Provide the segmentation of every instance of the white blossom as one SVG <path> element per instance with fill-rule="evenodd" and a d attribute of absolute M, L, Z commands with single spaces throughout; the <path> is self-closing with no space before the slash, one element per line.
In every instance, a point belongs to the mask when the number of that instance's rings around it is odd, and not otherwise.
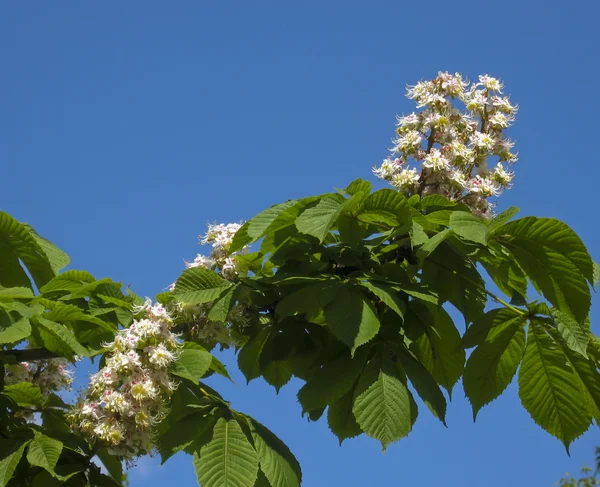
<path fill-rule="evenodd" d="M 113 342 L 106 344 L 108 351 L 104 367 L 90 377 L 90 387 L 74 408 L 70 417 L 74 426 L 92 438 L 105 443 L 113 453 L 127 459 L 147 453 L 152 449 L 152 428 L 165 413 L 170 396 L 177 386 L 169 377 L 167 370 L 177 357 L 178 342 L 170 329 L 173 323 L 170 313 L 160 304 L 153 304 L 149 299 L 144 304 L 134 308 L 134 313 L 145 315 L 132 323 L 130 327 L 119 331 Z"/>

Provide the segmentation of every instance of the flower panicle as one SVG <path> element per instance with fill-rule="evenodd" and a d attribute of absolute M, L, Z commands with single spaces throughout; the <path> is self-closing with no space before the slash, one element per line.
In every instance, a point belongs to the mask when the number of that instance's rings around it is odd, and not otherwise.
<path fill-rule="evenodd" d="M 98 441 L 108 446 L 113 453 L 127 460 L 153 451 L 153 428 L 166 414 L 170 397 L 178 385 L 169 377 L 168 369 L 179 356 L 180 346 L 172 330 L 173 322 L 171 315 L 162 305 L 148 299 L 142 306 L 134 306 L 133 311 L 137 317 L 129 327 L 119 331 L 112 342 L 104 344 L 108 351 L 104 367 L 90 377 L 90 385 L 71 412 L 70 417 L 73 426 L 94 441 Z"/>
<path fill-rule="evenodd" d="M 512 151 L 514 143 L 503 134 L 515 122 L 518 106 L 512 104 L 508 96 L 503 96 L 504 85 L 499 79 L 486 75 L 479 76 L 478 81 L 471 83 L 458 73 L 440 72 L 434 80 L 420 81 L 415 85 L 407 87 L 407 97 L 415 102 L 419 111 L 397 117 L 396 137 L 392 140 L 391 157 L 384 159 L 381 165 L 373 168 L 373 173 L 408 195 L 440 194 L 452 200 L 458 200 L 470 206 L 474 213 L 489 218 L 492 214 L 492 205 L 488 198 L 499 195 L 512 186 L 514 172 L 505 168 L 517 161 L 517 154 Z M 494 168 L 488 168 L 493 159 L 496 164 Z"/>

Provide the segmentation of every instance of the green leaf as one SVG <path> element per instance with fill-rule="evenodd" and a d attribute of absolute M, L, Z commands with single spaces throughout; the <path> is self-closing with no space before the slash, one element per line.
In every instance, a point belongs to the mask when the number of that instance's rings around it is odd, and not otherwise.
<path fill-rule="evenodd" d="M 451 230 L 463 239 L 484 245 L 487 243 L 487 226 L 485 222 L 482 218 L 476 216 L 469 212 L 459 211 L 455 211 L 450 214 L 449 226 Z"/>
<path fill-rule="evenodd" d="M 471 322 L 478 318 L 483 312 L 487 299 L 485 291 L 485 283 L 470 259 L 461 254 L 450 245 L 445 244 L 439 246 L 428 258 L 423 265 L 421 282 L 439 295 L 441 301 L 449 301 L 464 315 L 467 322 Z"/>
<path fill-rule="evenodd" d="M 41 391 L 39 387 L 29 382 L 22 382 L 11 385 L 4 386 L 3 394 L 10 398 L 19 406 L 41 407 L 43 401 Z"/>
<path fill-rule="evenodd" d="M 398 355 L 405 372 L 412 385 L 420 397 L 435 417 L 439 419 L 446 426 L 445 418 L 447 406 L 446 400 L 438 384 L 428 370 L 409 352 L 404 349 Z"/>
<path fill-rule="evenodd" d="M 483 266 L 488 274 L 503 293 L 512 298 L 517 297 L 525 297 L 527 294 L 528 283 L 526 275 L 515 261 L 513 256 L 501 249 L 496 249 L 492 252 L 487 249 L 480 249 L 475 257 Z"/>
<path fill-rule="evenodd" d="M 507 308 L 497 308 L 489 311 L 476 320 L 472 325 L 468 327 L 462 339 L 463 347 L 466 348 L 472 348 L 479 345 L 484 342 L 490 330 L 493 328 L 515 319 L 520 319 L 522 315 L 514 311 Z"/>
<path fill-rule="evenodd" d="M 122 462 L 115 456 L 111 455 L 106 448 L 100 448 L 96 454 L 101 461 L 109 475 L 118 483 L 122 483 L 124 479 Z"/>
<path fill-rule="evenodd" d="M 365 295 L 351 286 L 346 285 L 340 288 L 333 302 L 329 303 L 325 308 L 325 317 L 327 326 L 333 335 L 349 347 L 353 356 L 358 347 L 368 342 L 375 337 L 380 327 L 380 323 L 374 310 L 370 302 L 366 299 Z"/>
<path fill-rule="evenodd" d="M 293 455 L 284 443 L 265 427 L 253 419 L 248 418 L 248 422 L 258 457 L 260 468 L 265 475 L 272 487 L 299 487 L 302 479 L 300 466 Z"/>
<path fill-rule="evenodd" d="M 86 356 L 90 353 L 77 340 L 71 331 L 64 326 L 41 317 L 36 318 L 36 327 L 34 331 L 38 333 L 41 340 L 46 348 L 52 352 L 71 358 L 75 355 L 82 356 Z"/>
<path fill-rule="evenodd" d="M 225 289 L 232 285 L 231 283 L 217 275 L 214 271 L 199 267 L 186 269 L 177 280 L 173 293 L 175 298 L 182 302 L 190 304 L 200 304 L 212 301 L 218 298 Z"/>
<path fill-rule="evenodd" d="M 232 382 L 233 384 L 233 380 L 232 380 L 223 363 L 213 355 L 211 363 L 209 369 L 214 372 L 226 378 Z"/>
<path fill-rule="evenodd" d="M 53 473 L 63 448 L 63 443 L 59 441 L 44 435 L 36 431 L 34 439 L 28 444 L 27 459 L 31 465 L 43 468 L 50 473 Z"/>
<path fill-rule="evenodd" d="M 44 315 L 44 319 L 57 322 L 74 321 L 82 321 L 94 324 L 108 332 L 114 334 L 116 330 L 112 325 L 99 318 L 85 312 L 77 306 L 63 303 L 44 298 L 38 298 L 37 301 L 50 311 Z"/>
<path fill-rule="evenodd" d="M 597 368 L 597 364 L 592 359 L 585 359 L 578 354 L 573 352 L 564 342 L 560 343 L 566 355 L 573 370 L 579 379 L 580 388 L 587 398 L 587 403 L 590 414 L 595 418 L 596 423 L 600 422 L 600 374 Z"/>
<path fill-rule="evenodd" d="M 337 219 L 344 205 L 343 203 L 333 198 L 327 197 L 320 200 L 317 205 L 306 210 L 300 214 L 296 221 L 296 226 L 299 232 L 314 236 L 322 242 Z"/>
<path fill-rule="evenodd" d="M 46 239 L 37 234 L 33 228 L 26 223 L 22 224 L 28 229 L 30 234 L 44 253 L 54 273 L 57 274 L 70 263 L 70 257 L 63 251 Z"/>
<path fill-rule="evenodd" d="M 198 460 L 194 462 L 199 483 L 204 487 L 253 487 L 257 477 L 258 469 L 258 455 L 246 437 L 237 421 L 231 419 L 219 418 L 214 428 L 212 440 L 201 447 Z"/>
<path fill-rule="evenodd" d="M 369 194 L 372 188 L 371 182 L 363 180 L 359 178 L 350 183 L 346 189 L 346 192 L 351 195 L 357 194 L 361 192 Z"/>
<path fill-rule="evenodd" d="M 484 342 L 477 347 L 469 357 L 464 371 L 463 382 L 465 393 L 472 405 L 474 420 L 482 407 L 495 399 L 506 389 L 512 380 L 522 359 L 525 348 L 525 330 L 526 320 L 524 316 L 520 316 L 501 323 L 497 323 L 489 332 Z"/>
<path fill-rule="evenodd" d="M 526 217 L 498 227 L 490 236 L 510 251 L 536 287 L 550 302 L 562 311 L 571 314 L 578 322 L 586 318 L 590 306 L 590 292 L 586 280 L 593 284 L 593 262 L 580 238 L 572 229 L 562 222 L 554 219 L 530 217 Z"/>
<path fill-rule="evenodd" d="M 0 439 L 0 487 L 5 487 L 11 479 L 14 472 L 22 456 L 24 451 L 30 440 L 22 441 L 11 439 Z"/>
<path fill-rule="evenodd" d="M 276 312 L 279 316 L 284 317 L 291 316 L 298 313 L 307 315 L 309 320 L 317 315 L 336 297 L 337 293 L 341 286 L 340 280 L 327 280 L 325 281 L 318 281 L 313 284 L 308 285 L 284 297 L 278 304 L 276 308 Z"/>
<path fill-rule="evenodd" d="M 553 307 L 550 311 L 560 334 L 569 348 L 587 358 L 587 348 L 590 338 L 590 321 L 589 314 L 582 324 L 576 321 L 568 315 Z"/>
<path fill-rule="evenodd" d="M 352 410 L 354 402 L 354 389 L 351 389 L 329 406 L 327 418 L 329 427 L 334 434 L 338 437 L 340 446 L 345 439 L 356 437 L 362 433 L 362 431 L 354 416 Z"/>
<path fill-rule="evenodd" d="M 247 232 L 249 237 L 250 237 L 255 241 L 264 235 L 267 230 L 282 212 L 296 205 L 299 201 L 295 200 L 289 200 L 283 203 L 275 205 L 263 211 L 248 221 L 248 227 Z"/>
<path fill-rule="evenodd" d="M 262 375 L 266 382 L 274 387 L 278 393 L 281 388 L 291 380 L 293 374 L 290 365 L 287 360 L 271 360 L 261 370 Z"/>
<path fill-rule="evenodd" d="M 19 222 L 5 212 L 0 212 L 0 248 L 9 249 L 25 266 L 29 272 L 36 286 L 40 288 L 55 276 L 55 272 L 52 267 L 44 250 L 38 243 L 32 234 L 28 225 Z M 0 284 L 9 287 L 16 285 L 23 285 L 29 287 L 27 282 L 14 282 L 11 276 L 8 276 L 11 282 L 7 282 L 3 262 L 0 275 Z M 0 258 L 1 262 L 5 258 Z M 20 277 L 16 280 L 21 281 Z"/>
<path fill-rule="evenodd" d="M 238 367 L 244 375 L 248 383 L 261 375 L 260 370 L 260 357 L 271 331 L 270 328 L 265 327 L 261 330 L 248 341 L 239 352 L 238 359 Z"/>
<path fill-rule="evenodd" d="M 352 357 L 348 354 L 340 357 L 323 365 L 298 392 L 298 399 L 303 408 L 303 411 L 308 411 L 323 408 L 331 404 L 336 401 L 352 388 L 363 369 L 367 359 L 368 351 L 367 347 L 363 347 Z"/>
<path fill-rule="evenodd" d="M 198 344 L 191 342 L 184 342 L 179 357 L 173 364 L 170 372 L 175 375 L 182 377 L 191 381 L 197 383 L 209 369 L 212 363 L 213 357 L 208 351 Z"/>
<path fill-rule="evenodd" d="M 489 222 L 488 229 L 488 234 L 494 231 L 494 230 L 507 222 L 521 210 L 517 207 L 513 206 L 505 210 L 496 216 Z"/>
<path fill-rule="evenodd" d="M 409 434 L 417 416 L 417 407 L 411 394 L 406 385 L 405 379 L 391 361 L 386 351 L 380 351 L 369 363 L 365 368 L 358 382 L 355 394 L 353 412 L 357 422 L 365 433 L 381 442 L 383 451 L 392 442 L 396 441 Z"/>
<path fill-rule="evenodd" d="M 31 289 L 27 287 L 11 287 L 9 288 L 0 288 L 0 301 L 18 299 L 28 299 L 34 297 L 33 293 Z"/>
<path fill-rule="evenodd" d="M 383 223 L 392 226 L 398 226 L 402 225 L 410 227 L 412 223 L 410 208 L 405 197 L 397 191 L 390 189 L 381 189 L 369 195 L 365 200 L 357 215 L 360 220 L 367 223 Z"/>
<path fill-rule="evenodd" d="M 401 318 L 403 319 L 406 308 L 406 303 L 397 295 L 392 287 L 381 282 L 375 281 L 359 281 L 360 284 L 372 292 Z"/>
<path fill-rule="evenodd" d="M 585 246 L 577 234 L 565 223 L 555 219 L 547 218 L 525 217 L 499 227 L 492 234 L 501 241 L 521 239 L 550 248 L 557 252 L 562 254 L 575 265 L 591 284 L 593 284 L 593 262 Z"/>
<path fill-rule="evenodd" d="M 299 236 L 304 240 L 308 239 L 304 235 L 299 233 L 296 225 L 296 221 L 301 212 L 308 206 L 322 198 L 320 197 L 309 197 L 297 201 L 291 206 L 282 211 L 273 221 L 269 226 L 265 232 L 265 236 L 259 251 L 265 255 L 272 252 L 274 253 L 278 250 L 282 251 L 288 248 L 290 239 L 295 239 Z"/>
<path fill-rule="evenodd" d="M 420 336 L 416 336 L 410 348 L 420 361 L 440 385 L 444 387 L 450 395 L 454 386 L 463 373 L 465 361 L 465 356 L 460 335 L 448 313 L 441 307 L 437 307 L 429 304 L 411 301 L 411 316 L 407 317 L 406 321 L 420 330 Z"/>
<path fill-rule="evenodd" d="M 469 208 L 465 205 L 456 201 L 447 199 L 447 198 L 441 195 L 435 194 L 426 196 L 421 200 L 420 205 L 423 210 L 434 211 L 441 209 L 467 209 Z"/>
<path fill-rule="evenodd" d="M 68 270 L 55 277 L 42 287 L 39 291 L 43 294 L 46 294 L 57 291 L 64 291 L 73 292 L 81 290 L 85 284 L 93 283 L 95 279 L 89 272 L 78 270 Z"/>
<path fill-rule="evenodd" d="M 429 255 L 437 249 L 437 247 L 451 235 L 451 230 L 446 229 L 425 240 L 422 246 L 417 250 L 417 258 L 421 261 L 425 260 Z M 416 245 L 414 241 L 412 245 Z"/>
<path fill-rule="evenodd" d="M 89 472 L 88 476 L 89 480 L 89 487 L 119 487 L 121 486 L 117 483 L 110 477 L 100 472 L 99 468 L 93 465 Z"/>
<path fill-rule="evenodd" d="M 519 373 L 519 394 L 523 405 L 530 414 L 535 422 L 548 432 L 562 441 L 568 450 L 569 444 L 588 429 L 591 419 L 585 396 L 580 389 L 578 377 L 570 366 L 567 356 L 561 348 L 557 346 L 541 325 L 534 320 L 529 327 L 526 349 Z"/>
<path fill-rule="evenodd" d="M 600 281 L 600 264 L 594 261 L 593 264 L 593 286 L 596 287 Z"/>
<path fill-rule="evenodd" d="M 196 412 L 170 421 L 172 422 L 158 438 L 156 442 L 161 458 L 161 464 L 164 464 L 171 456 L 180 451 L 187 451 L 194 450 L 207 442 L 209 433 L 214 427 L 217 419 L 214 414 L 201 412 Z"/>
<path fill-rule="evenodd" d="M 227 288 L 226 288 L 212 306 L 208 314 L 208 319 L 213 321 L 226 322 L 230 311 L 235 303 L 235 293 L 239 284 L 237 283 Z"/>
<path fill-rule="evenodd" d="M 23 317 L 18 320 L 9 326 L 5 328 L 0 329 L 0 344 L 11 344 L 19 342 L 29 337 L 31 333 L 31 327 L 30 323 L 28 319 Z"/>

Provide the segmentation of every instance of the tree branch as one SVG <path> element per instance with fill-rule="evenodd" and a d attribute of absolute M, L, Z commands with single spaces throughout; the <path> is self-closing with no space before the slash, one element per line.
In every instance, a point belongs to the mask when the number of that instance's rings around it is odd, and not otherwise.
<path fill-rule="evenodd" d="M 0 361 L 7 357 L 11 357 L 15 358 L 19 362 L 27 362 L 51 359 L 52 358 L 58 358 L 62 356 L 43 348 L 37 348 L 35 349 L 13 350 L 8 350 L 0 351 Z"/>

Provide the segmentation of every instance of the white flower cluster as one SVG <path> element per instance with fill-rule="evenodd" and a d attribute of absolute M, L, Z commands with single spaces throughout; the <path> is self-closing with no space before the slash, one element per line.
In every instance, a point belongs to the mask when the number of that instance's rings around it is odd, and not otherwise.
<path fill-rule="evenodd" d="M 241 228 L 241 224 L 232 223 L 228 224 L 209 224 L 208 231 L 206 235 L 198 237 L 202 245 L 212 244 L 212 250 L 209 256 L 198 254 L 196 258 L 191 262 L 186 262 L 186 268 L 199 267 L 203 267 L 215 270 L 228 279 L 234 278 L 238 272 L 236 264 L 235 257 L 239 252 L 229 252 L 233 238 L 238 230 Z"/>
<path fill-rule="evenodd" d="M 153 305 L 148 298 L 145 305 L 133 308 L 136 314 L 144 312 L 145 317 L 134 321 L 130 327 L 119 331 L 112 342 L 105 345 L 108 351 L 104 367 L 91 377 L 90 384 L 85 396 L 76 405 L 71 417 L 74 426 L 90 436 L 94 440 L 108 444 L 112 453 L 127 459 L 152 452 L 152 428 L 165 414 L 169 398 L 177 385 L 170 380 L 167 370 L 177 357 L 178 342 L 171 330 L 173 319 L 161 304 Z"/>
<path fill-rule="evenodd" d="M 479 83 L 469 84 L 460 74 L 439 73 L 434 80 L 420 82 L 408 89 L 408 98 L 414 100 L 421 111 L 397 119 L 397 138 L 393 139 L 392 157 L 384 160 L 381 166 L 373 169 L 375 175 L 410 195 L 440 194 L 452 200 L 459 200 L 469 205 L 475 213 L 484 216 L 491 216 L 491 205 L 487 198 L 501 194 L 510 185 L 514 175 L 504 165 L 516 163 L 517 157 L 511 150 L 515 144 L 504 136 L 503 131 L 514 123 L 517 107 L 511 104 L 508 97 L 501 96 L 503 87 L 499 80 L 486 75 L 479 76 Z M 408 166 L 411 160 L 421 165 L 420 170 Z M 453 104 L 456 99 L 464 105 L 463 110 Z M 493 169 L 488 166 L 491 159 L 495 159 L 497 163 Z"/>
<path fill-rule="evenodd" d="M 53 358 L 55 359 L 41 360 L 34 362 L 22 362 L 18 364 L 7 367 L 5 378 L 5 385 L 11 385 L 22 382 L 28 382 L 38 386 L 44 400 L 48 398 L 50 394 L 65 390 L 70 390 L 73 380 L 73 371 L 68 368 L 69 362 L 63 358 Z"/>

